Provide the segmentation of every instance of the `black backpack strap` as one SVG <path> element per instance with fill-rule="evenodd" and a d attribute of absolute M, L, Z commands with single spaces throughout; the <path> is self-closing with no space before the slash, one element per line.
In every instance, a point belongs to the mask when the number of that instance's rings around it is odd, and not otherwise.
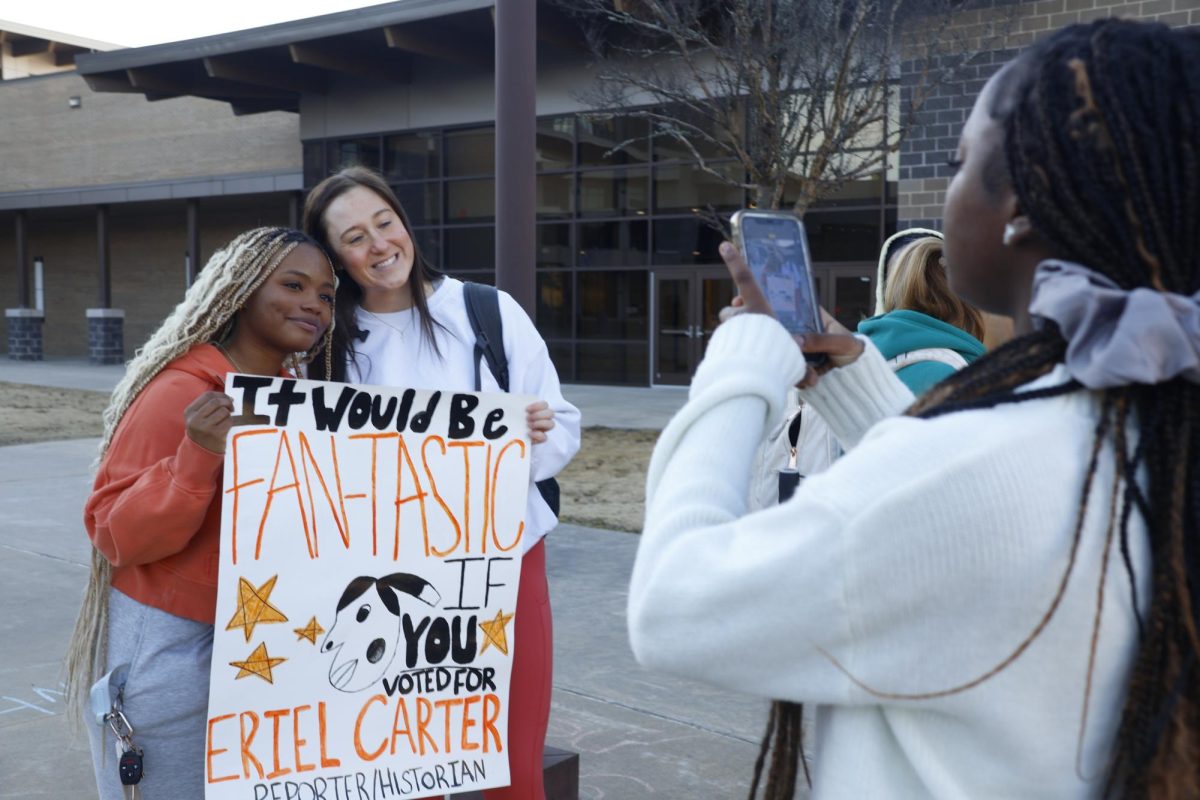
<path fill-rule="evenodd" d="M 484 359 L 502 391 L 509 392 L 509 377 L 507 359 L 503 345 L 503 327 L 499 308 L 498 293 L 495 288 L 484 284 L 464 282 L 464 298 L 467 314 L 475 337 L 474 354 L 475 371 L 474 376 L 474 391 L 481 390 L 480 358 Z"/>
<path fill-rule="evenodd" d="M 464 299 L 466 311 L 476 340 L 474 347 L 474 389 L 478 392 L 481 388 L 480 359 L 484 359 L 502 391 L 509 392 L 509 375 L 507 358 L 503 344 L 503 326 L 499 308 L 498 293 L 494 287 L 472 282 L 464 282 Z M 536 483 L 539 492 L 553 513 L 558 516 L 560 508 L 560 490 L 556 479 L 550 478 Z"/>

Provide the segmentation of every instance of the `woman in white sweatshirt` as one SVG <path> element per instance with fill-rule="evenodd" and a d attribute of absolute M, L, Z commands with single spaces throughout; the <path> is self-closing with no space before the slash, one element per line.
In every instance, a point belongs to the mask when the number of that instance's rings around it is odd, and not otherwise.
<path fill-rule="evenodd" d="M 963 130 L 945 206 L 946 260 L 953 288 L 982 310 L 1014 317 L 1019 337 L 937 386 L 917 404 L 868 340 L 834 335 L 805 337 L 804 349 L 830 353 L 834 367 L 817 379 L 766 304 L 734 248 L 722 247 L 746 310 L 719 327 L 692 384 L 689 402 L 665 430 L 650 464 L 646 524 L 631 582 L 628 623 L 634 652 L 643 663 L 738 690 L 815 706 L 814 798 L 1200 797 L 1200 345 L 1200 33 L 1108 20 L 1058 31 L 1025 52 L 989 80 Z M 788 504 L 745 516 L 746 478 L 761 431 L 779 415 L 787 388 L 798 381 L 849 452 L 826 472 L 807 480 Z M 767 797 L 789 797 L 797 756 L 794 736 L 770 785 Z"/>
<path fill-rule="evenodd" d="M 438 272 L 422 259 L 405 211 L 381 176 L 363 167 L 351 167 L 332 175 L 313 188 L 305 201 L 304 226 L 333 256 L 340 275 L 338 323 L 345 328 L 332 342 L 332 377 L 357 383 L 433 390 L 510 391 L 540 398 L 527 408 L 527 422 L 533 445 L 517 605 L 513 624 L 515 641 L 509 694 L 508 749 L 511 785 L 482 792 L 486 800 L 543 800 L 542 756 L 549 715 L 552 680 L 552 629 L 543 538 L 557 523 L 557 487 L 545 484 L 564 468 L 580 447 L 580 413 L 564 397 L 546 345 L 527 314 L 512 297 L 501 291 L 496 298 L 502 326 L 502 348 L 508 367 L 497 376 L 476 350 L 477 339 L 465 306 L 465 283 Z"/>

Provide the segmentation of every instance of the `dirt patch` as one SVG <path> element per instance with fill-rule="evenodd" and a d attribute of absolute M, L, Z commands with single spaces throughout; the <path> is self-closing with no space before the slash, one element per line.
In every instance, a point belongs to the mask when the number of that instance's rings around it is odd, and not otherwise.
<path fill-rule="evenodd" d="M 653 446 L 659 436 L 659 431 L 589 428 L 583 430 L 581 451 L 558 477 L 562 490 L 562 521 L 588 526 L 626 531 L 640 531 L 643 523 L 646 475 Z"/>
<path fill-rule="evenodd" d="M 652 448 L 659 435 L 658 431 L 589 428 L 584 430 L 581 451 L 559 476 L 562 493 L 562 521 L 593 527 L 627 531 L 640 531 L 643 522 L 645 477 Z M 0 446 L 55 440 L 98 437 L 103 433 L 101 415 L 109 400 L 109 393 L 51 388 L 0 382 Z"/>
<path fill-rule="evenodd" d="M 7 445 L 66 439 L 98 437 L 103 433 L 101 416 L 111 396 L 103 392 L 51 388 L 0 382 L 0 445 Z"/>

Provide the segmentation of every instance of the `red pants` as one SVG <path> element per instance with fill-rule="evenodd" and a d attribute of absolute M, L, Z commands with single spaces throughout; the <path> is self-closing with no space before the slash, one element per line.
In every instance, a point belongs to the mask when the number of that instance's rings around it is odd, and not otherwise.
<path fill-rule="evenodd" d="M 545 548 L 543 539 L 523 557 L 514 626 L 513 661 L 509 694 L 508 749 L 511 784 L 507 787 L 490 789 L 483 792 L 485 800 L 544 800 L 542 759 L 551 703 L 552 675 L 552 623 L 545 563 Z"/>

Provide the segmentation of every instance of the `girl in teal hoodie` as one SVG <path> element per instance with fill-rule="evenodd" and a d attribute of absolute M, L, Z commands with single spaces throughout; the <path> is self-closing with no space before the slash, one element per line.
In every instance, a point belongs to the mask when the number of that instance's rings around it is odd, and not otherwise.
<path fill-rule="evenodd" d="M 984 322 L 981 313 L 959 299 L 948 287 L 942 253 L 942 234 L 927 229 L 907 229 L 889 238 L 882 248 L 876 296 L 876 315 L 859 323 L 858 332 L 868 336 L 895 369 L 897 375 L 916 396 L 984 354 Z"/>

